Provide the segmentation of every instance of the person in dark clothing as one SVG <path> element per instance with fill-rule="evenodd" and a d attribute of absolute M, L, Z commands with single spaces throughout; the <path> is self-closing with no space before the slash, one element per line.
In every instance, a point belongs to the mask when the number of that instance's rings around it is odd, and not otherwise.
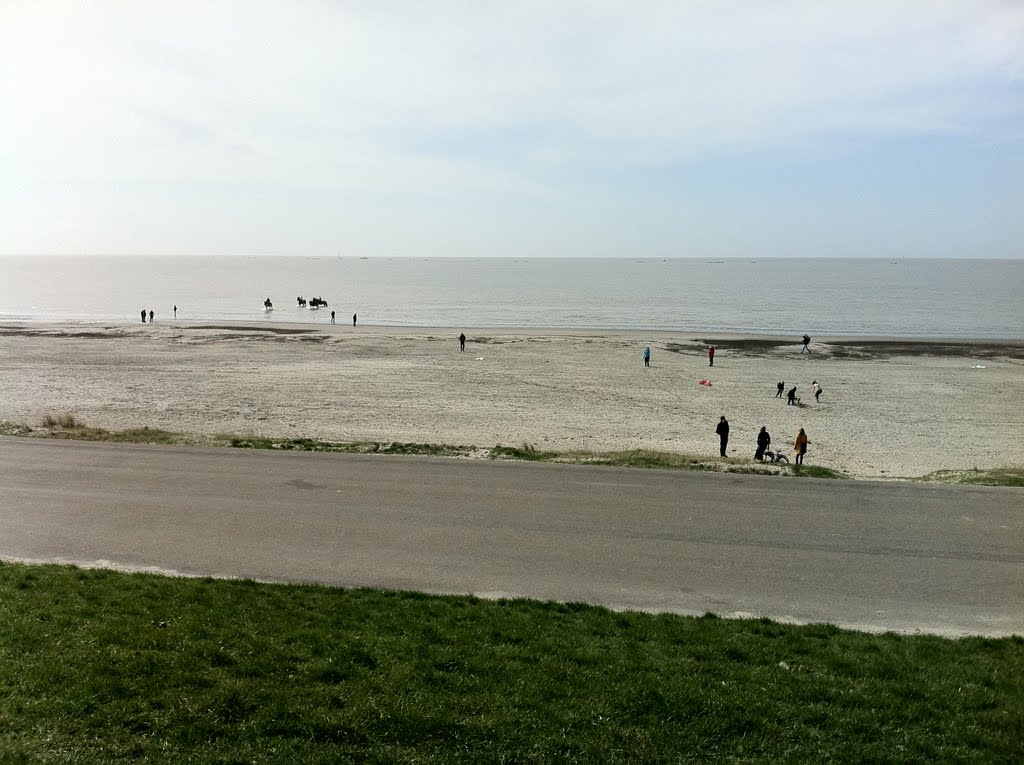
<path fill-rule="evenodd" d="M 803 334 L 803 345 L 801 353 L 805 352 L 810 353 L 809 346 L 811 339 L 809 335 Z"/>
<path fill-rule="evenodd" d="M 154 311 L 150 309 L 149 314 L 149 318 L 151 324 L 154 320 Z"/>
<path fill-rule="evenodd" d="M 726 457 L 726 453 L 729 431 L 729 423 L 724 415 L 720 417 L 720 421 L 715 429 L 720 438 L 720 456 Z"/>
<path fill-rule="evenodd" d="M 463 352 L 465 349 L 466 337 L 464 333 L 460 333 L 459 339 L 460 345 L 460 352 Z"/>
<path fill-rule="evenodd" d="M 715 346 L 710 346 L 708 351 L 709 367 L 713 367 L 714 364 Z"/>
<path fill-rule="evenodd" d="M 798 399 L 796 397 L 796 393 L 797 387 L 795 386 L 788 391 L 787 398 L 787 405 L 795 405 L 798 403 Z"/>
<path fill-rule="evenodd" d="M 777 393 L 776 397 L 783 397 L 784 393 L 784 381 L 780 381 L 777 385 Z"/>
<path fill-rule="evenodd" d="M 142 323 L 146 323 L 146 312 L 144 308 L 141 312 L 141 315 Z"/>
<path fill-rule="evenodd" d="M 756 460 L 763 461 L 764 453 L 771 442 L 770 436 L 766 429 L 766 426 L 762 426 L 757 436 L 757 446 L 754 457 Z"/>
<path fill-rule="evenodd" d="M 174 317 L 176 320 L 177 307 L 178 306 L 174 305 L 173 310 Z"/>
<path fill-rule="evenodd" d="M 645 347 L 643 354 L 643 359 L 645 367 L 650 367 L 650 347 Z"/>
<path fill-rule="evenodd" d="M 332 310 L 331 313 L 331 324 L 335 324 L 335 315 L 336 317 L 335 311 Z"/>
<path fill-rule="evenodd" d="M 355 327 L 357 323 L 357 315 L 355 314 L 354 313 L 352 319 L 353 323 L 353 327 Z"/>

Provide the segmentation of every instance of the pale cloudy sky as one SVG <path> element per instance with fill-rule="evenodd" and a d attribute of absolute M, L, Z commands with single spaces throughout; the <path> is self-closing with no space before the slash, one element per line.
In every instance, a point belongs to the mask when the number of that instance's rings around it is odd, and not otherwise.
<path fill-rule="evenodd" d="M 994 0 L 563 2 L 228 1 L 214 2 L 0 0 L 0 253 L 271 254 L 369 256 L 515 256 L 746 257 L 789 256 L 1024 257 L 1024 1 Z"/>

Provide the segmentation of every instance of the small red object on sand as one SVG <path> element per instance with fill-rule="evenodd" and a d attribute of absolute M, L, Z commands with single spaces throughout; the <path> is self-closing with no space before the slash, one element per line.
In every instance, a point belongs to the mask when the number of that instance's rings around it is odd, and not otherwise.
<path fill-rule="evenodd" d="M 705 386 L 710 387 L 712 384 L 710 380 L 705 379 L 701 379 L 700 381 L 699 379 L 699 384 Z"/>

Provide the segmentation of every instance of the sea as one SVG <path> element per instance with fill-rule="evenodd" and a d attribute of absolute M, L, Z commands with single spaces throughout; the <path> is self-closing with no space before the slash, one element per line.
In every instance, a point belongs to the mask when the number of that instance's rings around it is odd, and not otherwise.
<path fill-rule="evenodd" d="M 176 305 L 178 323 L 243 322 L 325 324 L 336 310 L 339 323 L 350 323 L 355 313 L 363 325 L 465 328 L 552 328 L 662 330 L 708 335 L 716 333 L 974 339 L 1024 339 L 1024 260 L 769 258 L 755 259 L 422 258 L 163 256 L 82 256 L 0 256 L 0 322 L 91 324 L 140 322 L 140 310 L 153 310 L 157 321 L 171 320 Z M 326 299 L 328 307 L 315 310 L 298 306 L 297 297 Z M 269 297 L 273 311 L 263 309 Z"/>

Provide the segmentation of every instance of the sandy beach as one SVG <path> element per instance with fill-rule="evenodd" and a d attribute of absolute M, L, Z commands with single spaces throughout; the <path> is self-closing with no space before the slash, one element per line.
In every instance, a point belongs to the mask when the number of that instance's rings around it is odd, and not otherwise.
<path fill-rule="evenodd" d="M 987 469 L 1024 463 L 1024 341 L 935 341 L 853 338 L 815 340 L 806 355 L 795 337 L 689 337 L 678 333 L 512 329 L 466 329 L 467 351 L 459 353 L 458 330 L 337 325 L 311 326 L 257 322 L 216 325 L 159 322 L 155 324 L 0 325 L 0 420 L 37 427 L 45 415 L 69 412 L 90 425 L 113 429 L 147 426 L 188 433 L 230 433 L 352 441 L 367 440 L 491 446 L 531 444 L 539 449 L 605 451 L 638 448 L 711 455 L 719 453 L 715 426 L 723 413 L 731 423 L 729 454 L 733 459 L 751 459 L 759 427 L 766 425 L 775 445 L 791 449 L 797 429 L 804 427 L 811 442 L 806 460 L 864 478 L 918 477 L 939 469 Z M 797 387 L 802 406 L 789 406 L 775 395 L 778 380 Z M 708 366 L 707 343 L 717 345 L 714 368 Z M 817 403 L 810 390 L 813 379 L 825 390 Z M 644 368 L 642 350 L 651 347 L 651 368 Z"/>

